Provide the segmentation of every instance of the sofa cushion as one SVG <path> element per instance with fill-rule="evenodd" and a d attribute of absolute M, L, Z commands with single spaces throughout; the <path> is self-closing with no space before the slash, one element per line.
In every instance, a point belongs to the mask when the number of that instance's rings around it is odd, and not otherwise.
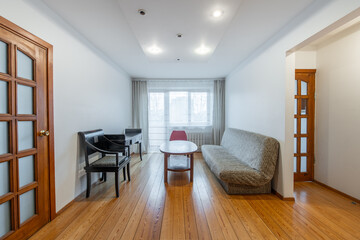
<path fill-rule="evenodd" d="M 230 128 L 225 131 L 222 139 L 221 146 L 225 148 L 229 153 L 248 165 L 252 168 L 256 169 L 263 174 L 267 175 L 271 179 L 274 173 L 278 155 L 279 144 L 277 140 L 273 138 L 259 134 L 245 131 L 243 130 Z"/>
<path fill-rule="evenodd" d="M 256 169 L 253 168 L 244 162 L 240 159 L 229 153 L 227 149 L 221 146 L 211 145 L 202 145 L 202 153 L 205 160 L 213 173 L 221 180 L 225 182 L 230 183 L 252 186 L 260 186 L 268 183 L 271 179 Z"/>

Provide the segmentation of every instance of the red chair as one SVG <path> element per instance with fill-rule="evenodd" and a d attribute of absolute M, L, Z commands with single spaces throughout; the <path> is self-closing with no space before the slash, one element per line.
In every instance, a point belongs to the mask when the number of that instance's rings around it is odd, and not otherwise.
<path fill-rule="evenodd" d="M 171 133 L 170 140 L 171 141 L 182 140 L 187 141 L 187 136 L 185 131 L 179 131 L 175 130 Z"/>

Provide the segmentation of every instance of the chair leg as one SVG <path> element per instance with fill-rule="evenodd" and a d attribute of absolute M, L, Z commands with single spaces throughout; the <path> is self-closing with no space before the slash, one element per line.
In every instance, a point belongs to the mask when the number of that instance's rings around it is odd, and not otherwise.
<path fill-rule="evenodd" d="M 140 145 L 142 145 L 140 141 L 139 146 L 139 148 L 140 158 L 142 162 L 142 146 Z"/>
<path fill-rule="evenodd" d="M 123 176 L 125 182 L 126 180 L 125 168 L 125 166 L 123 169 Z"/>
<path fill-rule="evenodd" d="M 119 178 L 119 173 L 117 170 L 115 173 L 115 183 L 116 197 L 119 197 L 119 181 L 118 176 Z"/>
<path fill-rule="evenodd" d="M 89 171 L 87 174 L 87 186 L 86 197 L 87 199 L 90 195 L 91 185 L 91 174 Z"/>
<path fill-rule="evenodd" d="M 127 173 L 129 181 L 131 180 L 130 175 L 130 161 L 127 165 Z M 124 167 L 124 169 L 125 169 L 125 168 Z"/>
<path fill-rule="evenodd" d="M 102 174 L 100 180 L 101 181 L 107 182 L 106 181 L 106 172 L 102 172 Z"/>

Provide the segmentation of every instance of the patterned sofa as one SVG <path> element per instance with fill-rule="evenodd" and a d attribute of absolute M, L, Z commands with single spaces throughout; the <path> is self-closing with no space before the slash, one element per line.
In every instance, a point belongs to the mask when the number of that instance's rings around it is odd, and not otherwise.
<path fill-rule="evenodd" d="M 279 143 L 276 139 L 255 133 L 230 128 L 225 130 L 220 147 L 217 145 L 202 145 L 202 154 L 208 166 L 218 179 L 225 190 L 228 194 L 246 194 L 271 193 L 271 181 L 273 177 L 278 158 L 279 150 Z"/>

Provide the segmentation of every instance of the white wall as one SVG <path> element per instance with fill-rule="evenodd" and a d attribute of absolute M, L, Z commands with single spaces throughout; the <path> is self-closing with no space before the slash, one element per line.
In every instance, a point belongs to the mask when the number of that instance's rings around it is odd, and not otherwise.
<path fill-rule="evenodd" d="M 54 101 L 55 123 L 55 160 L 56 182 L 56 207 L 58 211 L 72 200 L 85 189 L 85 178 L 79 176 L 79 163 L 84 160 L 79 156 L 77 131 L 103 128 L 105 132 L 122 132 L 124 128 L 131 125 L 131 82 L 130 77 L 117 67 L 67 24 L 39 0 L 0 0 L 0 15 L 48 42 L 54 46 Z"/>
<path fill-rule="evenodd" d="M 295 55 L 295 68 L 298 69 L 316 69 L 317 64 L 316 63 L 317 56 L 317 52 L 314 50 L 310 51 L 298 51 L 294 53 Z"/>
<path fill-rule="evenodd" d="M 358 24 L 320 45 L 317 54 L 317 64 L 318 68 L 316 78 L 316 106 L 315 151 L 315 179 L 323 183 L 358 199 L 360 199 L 360 176 L 359 172 L 360 168 L 360 130 L 359 126 L 360 120 L 360 73 L 359 69 L 360 63 L 360 24 Z"/>
<path fill-rule="evenodd" d="M 273 183 L 273 188 L 285 197 L 293 197 L 293 104 L 294 78 L 288 75 L 289 69 L 286 68 L 286 59 L 285 52 L 350 12 L 360 6 L 360 2 L 355 0 L 350 0 L 344 1 L 336 0 L 330 1 L 326 7 L 318 8 L 315 4 L 311 9 L 312 13 L 305 12 L 305 20 L 300 16 L 290 24 L 290 27 L 284 29 L 276 36 L 271 39 L 237 68 L 234 72 L 227 77 L 226 82 L 226 126 L 243 129 L 260 133 L 271 136 L 279 140 L 280 144 L 280 159 Z M 295 59 L 287 60 L 292 62 L 295 69 Z"/>

